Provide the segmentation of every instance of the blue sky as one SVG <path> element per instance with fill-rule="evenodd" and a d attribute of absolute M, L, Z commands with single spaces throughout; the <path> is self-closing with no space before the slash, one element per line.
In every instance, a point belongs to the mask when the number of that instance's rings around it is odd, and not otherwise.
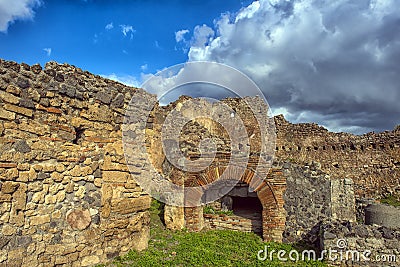
<path fill-rule="evenodd" d="M 400 123 L 400 6 L 397 0 L 242 0 L 165 1 L 79 0 L 60 1 L 52 0 L 0 0 L 0 58 L 31 64 L 54 60 L 61 63 L 67 62 L 88 71 L 129 84 L 140 85 L 149 75 L 173 65 L 190 61 L 209 61 L 223 63 L 238 69 L 253 79 L 266 96 L 274 114 L 283 113 L 290 122 L 316 122 L 333 131 L 346 131 L 359 134 L 371 131 L 391 130 Z"/>
<path fill-rule="evenodd" d="M 29 19 L 19 19 L 9 23 L 7 31 L 0 33 L 0 57 L 9 60 L 31 64 L 38 63 L 44 64 L 48 61 L 67 62 L 94 73 L 106 75 L 115 74 L 119 76 L 130 75 L 139 79 L 141 72 L 153 73 L 160 69 L 187 61 L 182 45 L 176 44 L 175 33 L 183 29 L 192 29 L 199 24 L 212 24 L 214 19 L 226 12 L 237 12 L 246 2 L 236 0 L 228 1 L 213 0 L 203 1 L 186 1 L 182 0 L 162 1 L 149 0 L 117 1 L 50 0 L 38 2 L 31 7 L 35 14 Z M 0 0 L 0 2 L 10 2 L 15 0 Z M 35 1 L 20 1 L 28 4 Z"/>

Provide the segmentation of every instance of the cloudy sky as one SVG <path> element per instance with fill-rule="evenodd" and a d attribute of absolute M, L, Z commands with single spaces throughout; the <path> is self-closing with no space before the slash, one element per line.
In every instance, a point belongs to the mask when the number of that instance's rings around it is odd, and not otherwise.
<path fill-rule="evenodd" d="M 398 0 L 292 0 L 228 1 L 212 0 L 194 1 L 172 0 L 168 1 L 142 0 L 129 1 L 61 0 L 0 0 L 0 58 L 33 64 L 50 61 L 67 62 L 92 72 L 130 84 L 139 85 L 151 74 L 170 66 L 189 61 L 212 61 L 226 64 L 238 69 L 253 79 L 263 92 L 275 114 L 282 113 L 292 122 L 316 122 L 334 131 L 348 131 L 359 134 L 364 132 L 388 130 L 400 123 L 400 8 Z"/>

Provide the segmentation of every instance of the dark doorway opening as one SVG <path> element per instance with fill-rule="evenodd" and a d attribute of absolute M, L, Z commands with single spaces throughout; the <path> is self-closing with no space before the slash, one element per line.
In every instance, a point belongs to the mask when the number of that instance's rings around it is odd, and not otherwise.
<path fill-rule="evenodd" d="M 232 207 L 234 213 L 246 213 L 250 214 L 255 213 L 260 213 L 260 215 L 262 211 L 262 207 L 261 203 L 257 197 L 232 197 L 233 200 Z"/>
<path fill-rule="evenodd" d="M 251 224 L 251 230 L 258 234 L 262 234 L 262 205 L 258 198 L 259 197 L 232 197 L 232 208 L 234 215 L 242 217 L 249 220 Z"/>

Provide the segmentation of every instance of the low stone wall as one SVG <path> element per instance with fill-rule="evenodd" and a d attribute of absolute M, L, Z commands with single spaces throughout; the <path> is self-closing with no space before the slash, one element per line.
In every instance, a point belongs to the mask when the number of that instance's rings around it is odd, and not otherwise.
<path fill-rule="evenodd" d="M 99 263 L 124 253 L 131 249 L 146 249 L 149 236 L 149 209 L 151 198 L 135 183 L 135 175 L 142 175 L 141 167 L 131 176 L 125 163 L 121 130 L 124 114 L 124 109 L 133 95 L 142 100 L 137 102 L 139 107 L 151 96 L 141 90 L 127 87 L 112 81 L 104 79 L 69 65 L 47 64 L 44 70 L 38 65 L 31 66 L 0 60 L 0 265 L 11 266 L 52 266 L 56 265 L 77 266 L 87 266 Z"/>
<path fill-rule="evenodd" d="M 396 229 L 400 229 L 400 208 L 399 208 L 392 206 L 382 204 L 374 203 L 376 204 L 371 204 L 366 207 L 365 210 L 365 224 L 371 225 L 374 224 L 381 225 L 389 228 Z"/>
<path fill-rule="evenodd" d="M 376 225 L 366 225 L 347 222 L 328 222 L 321 225 L 321 233 L 320 240 L 321 250 L 332 251 L 331 260 L 326 253 L 326 258 L 329 264 L 337 266 L 400 266 L 400 229 L 395 230 Z"/>
<path fill-rule="evenodd" d="M 254 232 L 260 234 L 262 233 L 262 219 L 261 214 L 255 215 L 251 218 L 247 216 L 245 217 L 235 215 L 217 214 L 204 214 L 205 228 L 210 229 L 223 229 L 239 231 L 246 232 Z"/>

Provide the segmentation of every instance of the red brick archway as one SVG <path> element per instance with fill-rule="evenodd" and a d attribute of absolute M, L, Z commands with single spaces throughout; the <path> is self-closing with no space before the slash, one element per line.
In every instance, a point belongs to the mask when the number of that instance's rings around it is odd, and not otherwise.
<path fill-rule="evenodd" d="M 265 241 L 282 241 L 282 236 L 285 226 L 286 216 L 284 208 L 284 204 L 283 195 L 286 188 L 286 180 L 281 169 L 271 169 L 265 179 L 255 189 L 258 197 L 262 205 L 262 236 Z M 226 167 L 220 166 L 213 166 L 201 173 L 194 173 L 190 174 L 185 181 L 185 186 L 196 186 L 209 184 L 220 179 L 221 175 L 226 171 Z M 198 217 L 199 208 L 185 208 L 185 218 L 187 223 L 187 227 L 195 230 L 197 227 L 195 218 Z M 253 170 L 247 168 L 241 177 L 240 181 L 252 186 L 252 180 L 255 174 Z"/>

